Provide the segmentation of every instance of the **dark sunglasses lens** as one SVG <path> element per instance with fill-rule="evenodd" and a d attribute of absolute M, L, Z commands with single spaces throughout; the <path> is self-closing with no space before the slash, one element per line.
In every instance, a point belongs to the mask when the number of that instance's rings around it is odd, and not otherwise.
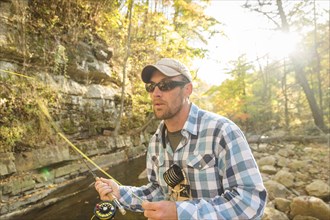
<path fill-rule="evenodd" d="M 153 92 L 156 86 L 156 84 L 154 83 L 147 83 L 146 85 L 145 83 L 145 88 L 147 92 Z"/>
<path fill-rule="evenodd" d="M 162 91 L 167 91 L 171 90 L 176 87 L 178 86 L 182 86 L 186 84 L 186 82 L 176 81 L 162 81 L 158 83 L 149 83 L 145 84 L 146 91 L 150 93 L 151 92 L 153 92 L 156 86 Z"/>
<path fill-rule="evenodd" d="M 170 90 L 174 88 L 173 85 L 171 81 L 167 81 L 169 82 L 161 82 L 158 84 L 158 88 L 162 91 L 166 91 Z"/>
<path fill-rule="evenodd" d="M 162 91 L 167 91 L 173 88 L 172 84 L 170 83 L 172 82 L 158 82 L 160 83 L 155 84 L 157 83 L 149 83 L 145 84 L 146 91 L 149 92 L 153 92 L 156 86 Z"/>

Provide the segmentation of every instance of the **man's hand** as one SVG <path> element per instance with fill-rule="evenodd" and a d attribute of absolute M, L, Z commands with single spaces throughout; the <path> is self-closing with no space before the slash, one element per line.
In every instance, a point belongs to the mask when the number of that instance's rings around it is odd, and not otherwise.
<path fill-rule="evenodd" d="M 163 219 L 170 220 L 177 220 L 177 214 L 176 203 L 172 201 L 168 201 L 150 202 L 146 201 L 142 203 L 142 206 L 145 211 L 144 212 L 144 216 L 148 218 L 148 220 L 165 220 Z"/>
<path fill-rule="evenodd" d="M 112 194 L 118 199 L 120 198 L 119 187 L 117 183 L 110 179 L 100 178 L 96 178 L 95 187 L 95 188 L 98 192 L 100 196 L 100 199 L 104 201 L 107 200 L 111 200 L 114 198 L 110 196 Z"/>

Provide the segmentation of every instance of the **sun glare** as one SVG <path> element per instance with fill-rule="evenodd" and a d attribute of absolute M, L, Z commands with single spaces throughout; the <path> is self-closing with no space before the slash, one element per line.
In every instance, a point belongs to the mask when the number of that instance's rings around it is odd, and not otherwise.
<path fill-rule="evenodd" d="M 296 33 L 287 33 L 277 32 L 272 35 L 267 42 L 266 41 L 264 46 L 265 46 L 264 50 L 269 53 L 272 57 L 280 59 L 289 56 L 296 48 L 299 42 L 299 35 Z"/>
<path fill-rule="evenodd" d="M 301 40 L 301 34 L 295 32 L 289 33 L 284 33 L 279 31 L 275 31 L 269 28 L 271 24 L 267 18 L 243 9 L 242 5 L 245 1 L 240 0 L 235 1 L 211 1 L 212 5 L 206 9 L 206 13 L 222 22 L 221 28 L 227 36 L 216 36 L 208 40 L 207 50 L 209 50 L 208 57 L 195 62 L 195 69 L 198 69 L 198 77 L 210 84 L 219 85 L 228 77 L 225 73 L 231 68 L 230 62 L 237 59 L 240 55 L 245 55 L 248 61 L 252 62 L 257 59 L 266 55 L 273 59 L 283 59 L 287 57 L 298 47 Z"/>

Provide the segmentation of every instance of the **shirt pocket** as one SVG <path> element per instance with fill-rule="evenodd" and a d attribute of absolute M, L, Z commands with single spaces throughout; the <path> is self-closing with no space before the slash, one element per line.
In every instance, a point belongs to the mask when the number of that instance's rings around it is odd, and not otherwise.
<path fill-rule="evenodd" d="M 199 170 L 204 170 L 209 168 L 213 168 L 214 167 L 216 163 L 216 158 L 215 160 L 214 154 L 209 154 L 205 153 L 207 154 L 190 155 L 187 160 L 187 166 Z"/>
<path fill-rule="evenodd" d="M 206 153 L 200 154 L 189 155 L 187 161 L 188 175 L 189 181 L 188 181 L 191 187 L 191 194 L 193 198 L 212 198 L 219 195 L 219 189 L 221 189 L 221 183 L 219 174 L 217 166 L 217 161 L 215 155 L 211 153 Z"/>

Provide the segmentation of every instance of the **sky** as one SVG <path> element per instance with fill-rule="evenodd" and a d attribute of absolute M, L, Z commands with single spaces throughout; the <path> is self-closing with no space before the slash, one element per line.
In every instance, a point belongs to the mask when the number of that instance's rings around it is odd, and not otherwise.
<path fill-rule="evenodd" d="M 299 41 L 299 35 L 294 33 L 289 36 L 284 36 L 269 29 L 273 26 L 267 18 L 257 13 L 241 7 L 245 2 L 245 0 L 241 1 L 221 0 L 213 0 L 210 7 L 206 11 L 207 14 L 216 18 L 223 24 L 222 29 L 226 35 L 226 36 L 217 37 L 210 40 L 207 47 L 210 51 L 208 56 L 202 60 L 196 60 L 193 67 L 197 72 L 197 76 L 209 84 L 215 85 L 219 85 L 229 76 L 225 73 L 231 68 L 230 61 L 236 60 L 240 55 L 245 54 L 249 61 L 256 60 L 257 56 L 260 57 L 270 52 L 272 56 L 279 58 L 285 57 L 290 51 L 294 49 L 295 44 Z M 318 0 L 322 3 L 329 8 L 329 4 L 328 1 Z"/>

